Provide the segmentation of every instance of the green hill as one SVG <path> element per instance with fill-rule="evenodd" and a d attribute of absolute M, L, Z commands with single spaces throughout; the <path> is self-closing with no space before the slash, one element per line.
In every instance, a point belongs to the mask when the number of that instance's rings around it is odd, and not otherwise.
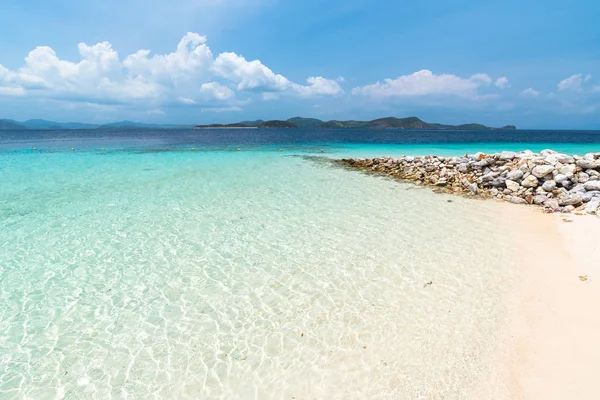
<path fill-rule="evenodd" d="M 0 119 L 0 130 L 25 130 L 28 128 L 22 124 L 16 122 L 16 121 L 4 119 Z"/>
<path fill-rule="evenodd" d="M 262 123 L 257 127 L 260 128 L 298 128 L 298 125 L 288 121 L 276 120 L 271 120 Z"/>
<path fill-rule="evenodd" d="M 309 118 L 295 117 L 287 120 L 287 122 L 294 123 L 297 127 L 305 129 L 315 129 L 319 127 L 319 126 L 323 124 L 323 121 L 319 119 L 313 118 Z"/>

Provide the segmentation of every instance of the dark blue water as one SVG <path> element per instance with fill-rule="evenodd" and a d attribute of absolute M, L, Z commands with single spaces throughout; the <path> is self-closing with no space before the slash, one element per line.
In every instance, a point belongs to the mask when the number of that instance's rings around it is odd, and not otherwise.
<path fill-rule="evenodd" d="M 192 147 L 199 151 L 212 151 L 219 150 L 284 148 L 290 150 L 310 152 L 317 151 L 329 153 L 356 153 L 359 149 L 390 154 L 396 151 L 422 153 L 436 152 L 440 153 L 476 151 L 521 150 L 529 149 L 535 151 L 548 148 L 571 153 L 583 153 L 591 151 L 600 151 L 600 131 L 558 131 L 536 130 L 495 131 L 401 130 L 314 130 L 292 129 L 229 129 L 177 130 L 171 129 L 145 130 L 80 130 L 58 131 L 0 131 L 0 151 L 29 150 L 35 147 L 40 151 L 67 151 L 73 148 L 80 150 L 105 148 L 109 151 L 135 150 L 146 151 L 170 151 Z"/>

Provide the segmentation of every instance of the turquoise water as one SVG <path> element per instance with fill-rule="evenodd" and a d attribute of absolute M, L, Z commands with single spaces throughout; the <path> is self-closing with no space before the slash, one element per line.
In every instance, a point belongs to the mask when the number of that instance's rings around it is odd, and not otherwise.
<path fill-rule="evenodd" d="M 470 150 L 459 146 L 416 146 L 313 144 L 262 145 L 236 151 L 236 144 L 193 151 L 187 146 L 166 149 L 159 142 L 145 148 L 113 144 L 101 152 L 96 144 L 70 151 L 70 142 L 51 142 L 35 151 L 10 144 L 0 156 L 0 398 L 32 399 L 127 398 L 255 399 L 464 397 L 486 371 L 505 306 L 501 296 L 515 281 L 509 266 L 514 263 L 508 225 L 494 203 L 455 198 L 387 180 L 333 167 L 323 156 L 443 152 L 460 154 Z M 491 151 L 496 145 L 477 145 L 477 150 Z"/>

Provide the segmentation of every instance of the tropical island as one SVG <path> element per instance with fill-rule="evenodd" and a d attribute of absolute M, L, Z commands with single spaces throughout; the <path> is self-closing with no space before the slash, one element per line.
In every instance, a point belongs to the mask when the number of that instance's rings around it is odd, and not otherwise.
<path fill-rule="evenodd" d="M 480 124 L 472 123 L 457 125 L 451 125 L 436 123 L 428 123 L 416 117 L 399 118 L 389 117 L 366 121 L 352 120 L 335 120 L 325 121 L 314 118 L 295 117 L 285 120 L 264 120 L 244 121 L 226 124 L 191 125 L 179 124 L 151 124 L 129 121 L 121 121 L 112 123 L 96 124 L 73 122 L 63 123 L 39 119 L 33 119 L 21 122 L 7 119 L 0 119 L 0 131 L 43 130 L 72 130 L 105 129 L 131 130 L 136 129 L 188 129 L 192 128 L 197 129 L 255 129 L 270 128 L 283 129 L 290 128 L 313 129 L 396 129 L 441 130 L 515 130 L 516 126 L 510 125 L 499 128 L 490 127 Z"/>
<path fill-rule="evenodd" d="M 284 121 L 280 120 L 268 120 L 245 121 L 229 124 L 220 124 L 198 125 L 193 128 L 198 129 L 233 128 L 291 128 L 314 129 L 419 129 L 442 130 L 516 130 L 515 126 L 509 125 L 499 128 L 490 127 L 480 124 L 472 123 L 457 125 L 449 125 L 437 123 L 429 123 L 422 120 L 417 117 L 411 117 L 403 118 L 389 117 L 366 121 L 349 120 L 345 121 L 336 120 L 324 121 L 313 118 L 294 117 Z"/>

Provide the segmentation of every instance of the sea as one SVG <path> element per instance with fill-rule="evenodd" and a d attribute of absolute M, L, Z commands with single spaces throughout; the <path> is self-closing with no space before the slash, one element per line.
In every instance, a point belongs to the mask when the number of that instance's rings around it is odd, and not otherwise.
<path fill-rule="evenodd" d="M 505 296 L 518 279 L 511 228 L 495 202 L 453 197 L 408 184 L 341 168 L 330 161 L 346 157 L 414 155 L 462 155 L 466 153 L 551 149 L 573 155 L 600 151 L 600 131 L 479 131 L 207 129 L 203 130 L 109 130 L 0 132 L 0 399 L 353 399 L 466 398 L 488 372 L 507 309 Z"/>

